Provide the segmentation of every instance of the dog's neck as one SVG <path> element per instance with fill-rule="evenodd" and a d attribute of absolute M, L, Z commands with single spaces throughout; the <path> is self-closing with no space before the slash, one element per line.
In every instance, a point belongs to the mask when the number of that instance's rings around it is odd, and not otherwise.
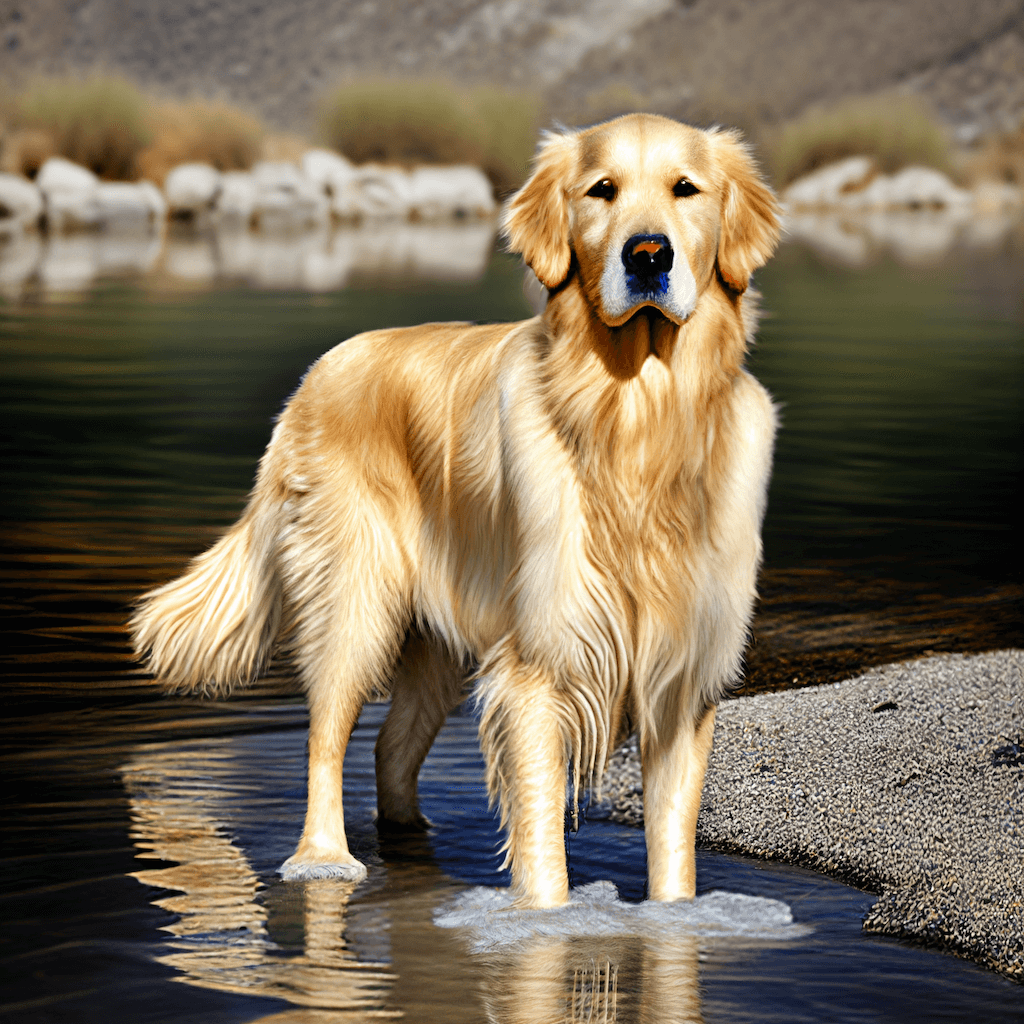
<path fill-rule="evenodd" d="M 701 474 L 715 437 L 718 410 L 741 369 L 746 346 L 743 315 L 728 297 L 713 288 L 705 291 L 688 323 L 680 326 L 659 315 L 641 311 L 620 327 L 609 327 L 594 313 L 594 304 L 576 277 L 551 295 L 542 317 L 546 349 L 542 359 L 546 387 L 551 392 L 547 405 L 565 442 L 585 463 L 585 472 L 601 471 L 630 475 L 634 466 L 651 465 L 652 446 L 665 446 L 659 465 L 665 470 L 693 478 Z"/>
<path fill-rule="evenodd" d="M 586 294 L 577 277 L 551 295 L 543 315 L 551 339 L 567 339 L 581 344 L 600 359 L 608 375 L 614 380 L 627 381 L 636 378 L 641 372 L 647 359 L 653 357 L 669 363 L 681 328 L 652 307 L 641 309 L 622 325 L 610 328 L 596 314 L 594 298 Z"/>

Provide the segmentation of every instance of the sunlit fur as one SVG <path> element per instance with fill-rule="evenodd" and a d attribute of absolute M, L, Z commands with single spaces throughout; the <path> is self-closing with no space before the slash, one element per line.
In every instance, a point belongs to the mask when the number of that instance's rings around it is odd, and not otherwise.
<path fill-rule="evenodd" d="M 548 135 L 540 147 L 532 176 L 504 210 L 506 235 L 551 293 L 543 316 L 512 325 L 435 324 L 363 334 L 330 351 L 314 365 L 279 419 L 242 520 L 180 579 L 143 597 L 133 623 L 136 646 L 172 689 L 217 693 L 253 679 L 275 653 L 288 656 L 304 680 L 310 708 L 309 797 L 305 829 L 296 853 L 281 869 L 285 877 L 362 876 L 365 869 L 349 854 L 342 818 L 341 758 L 361 704 L 377 691 L 392 690 L 392 707 L 376 747 L 380 824 L 423 826 L 415 794 L 418 768 L 447 712 L 462 698 L 465 677 L 476 669 L 488 787 L 500 807 L 520 906 L 556 906 L 568 897 L 563 841 L 566 785 L 598 784 L 608 752 L 629 727 L 639 728 L 646 795 L 650 895 L 663 900 L 694 894 L 693 835 L 717 702 L 739 671 L 752 606 L 775 421 L 770 397 L 742 366 L 757 312 L 746 290 L 751 272 L 771 255 L 778 235 L 776 203 L 735 134 L 692 129 L 660 117 L 633 114 L 587 130 Z M 673 246 L 679 294 L 697 289 L 691 310 L 669 301 L 608 313 L 608 256 L 636 233 L 664 234 Z M 614 200 L 586 196 L 596 180 L 615 181 Z M 676 198 L 672 187 L 684 176 L 697 194 Z"/>

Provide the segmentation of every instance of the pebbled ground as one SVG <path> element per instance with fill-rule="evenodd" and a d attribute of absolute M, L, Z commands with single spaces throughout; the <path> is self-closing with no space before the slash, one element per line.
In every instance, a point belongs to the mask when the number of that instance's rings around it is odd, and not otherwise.
<path fill-rule="evenodd" d="M 880 667 L 846 682 L 729 700 L 720 707 L 698 826 L 698 845 L 806 865 L 879 894 L 864 923 L 865 930 L 938 945 L 1024 982 L 1024 650 L 1009 650 L 971 656 L 945 655 Z M 603 788 L 613 819 L 639 825 L 643 820 L 640 769 L 634 742 L 615 752 Z"/>

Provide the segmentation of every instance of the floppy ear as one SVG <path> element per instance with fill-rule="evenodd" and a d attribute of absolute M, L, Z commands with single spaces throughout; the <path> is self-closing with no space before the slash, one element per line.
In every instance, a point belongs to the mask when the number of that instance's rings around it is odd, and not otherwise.
<path fill-rule="evenodd" d="M 779 205 L 774 193 L 763 181 L 748 148 L 741 140 L 738 132 L 719 130 L 711 134 L 711 143 L 723 182 L 723 201 L 718 258 L 718 271 L 729 288 L 741 293 L 747 289 L 751 273 L 766 262 L 775 250 L 780 236 Z"/>
<path fill-rule="evenodd" d="M 571 257 L 566 186 L 574 168 L 576 156 L 576 138 L 574 134 L 545 133 L 534 161 L 532 174 L 522 188 L 510 198 L 503 212 L 502 229 L 508 240 L 510 252 L 519 252 L 544 286 L 552 290 L 564 281 L 570 269 Z"/>

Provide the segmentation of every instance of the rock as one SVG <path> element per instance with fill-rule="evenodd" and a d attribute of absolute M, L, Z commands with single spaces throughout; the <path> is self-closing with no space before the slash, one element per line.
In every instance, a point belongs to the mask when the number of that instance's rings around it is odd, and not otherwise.
<path fill-rule="evenodd" d="M 875 167 L 873 161 L 866 157 L 851 157 L 823 167 L 793 182 L 782 194 L 783 202 L 792 209 L 811 209 L 841 205 L 843 196 L 852 191 L 865 188 L 875 175 Z"/>
<path fill-rule="evenodd" d="M 96 194 L 100 223 L 108 230 L 138 230 L 161 224 L 166 214 L 166 204 L 162 193 L 150 181 L 135 182 L 104 182 L 99 184 Z"/>
<path fill-rule="evenodd" d="M 323 224 L 329 219 L 330 207 L 327 197 L 319 187 L 293 164 L 282 161 L 278 162 L 260 162 L 251 169 L 257 192 L 254 217 L 263 230 L 290 230 Z"/>
<path fill-rule="evenodd" d="M 893 175 L 878 174 L 872 161 L 866 157 L 852 157 L 826 166 L 792 183 L 783 193 L 783 200 L 790 211 L 830 209 L 841 209 L 855 212 L 918 209 L 951 210 L 966 209 L 973 201 L 971 193 L 957 187 L 946 175 L 932 168 L 909 165 Z"/>
<path fill-rule="evenodd" d="M 216 212 L 220 220 L 232 222 L 242 225 L 248 225 L 252 219 L 256 208 L 258 191 L 256 182 L 252 174 L 242 171 L 228 171 L 221 174 L 221 189 L 216 199 Z"/>
<path fill-rule="evenodd" d="M 467 165 L 427 166 L 415 168 L 410 174 L 410 212 L 412 216 L 425 221 L 465 217 L 487 217 L 494 214 L 497 207 L 490 182 L 479 168 Z"/>
<path fill-rule="evenodd" d="M 59 157 L 52 157 L 44 163 L 37 176 L 35 183 L 44 197 L 46 225 L 49 230 L 57 232 L 98 227 L 101 221 L 101 211 L 98 199 L 100 181 L 91 171 L 72 162 Z"/>
<path fill-rule="evenodd" d="M 932 168 L 908 166 L 892 176 L 878 175 L 862 189 L 851 188 L 839 196 L 839 204 L 850 209 L 880 210 L 897 209 L 954 209 L 968 207 L 972 201 L 971 193 L 957 187 L 947 176 Z"/>
<path fill-rule="evenodd" d="M 165 180 L 164 193 L 171 216 L 186 219 L 194 219 L 203 215 L 213 208 L 221 187 L 221 174 L 212 166 L 202 163 L 189 163 L 177 166 L 170 171 Z"/>
<path fill-rule="evenodd" d="M 90 191 L 98 186 L 99 180 L 93 172 L 73 162 L 60 157 L 51 157 L 42 166 L 36 178 L 36 184 L 45 195 L 53 191 Z"/>
<path fill-rule="evenodd" d="M 343 156 L 331 150 L 313 149 L 306 152 L 302 158 L 302 171 L 305 176 L 316 184 L 329 198 L 344 188 L 357 173 L 354 165 Z"/>
<path fill-rule="evenodd" d="M 43 196 L 38 187 L 20 175 L 0 173 L 0 237 L 19 231 L 38 227 L 44 208 Z"/>
<path fill-rule="evenodd" d="M 402 168 L 375 164 L 367 164 L 360 167 L 343 195 L 335 197 L 333 207 L 336 214 L 343 219 L 382 219 L 399 220 L 408 218 L 412 208 L 412 184 L 410 174 Z"/>

